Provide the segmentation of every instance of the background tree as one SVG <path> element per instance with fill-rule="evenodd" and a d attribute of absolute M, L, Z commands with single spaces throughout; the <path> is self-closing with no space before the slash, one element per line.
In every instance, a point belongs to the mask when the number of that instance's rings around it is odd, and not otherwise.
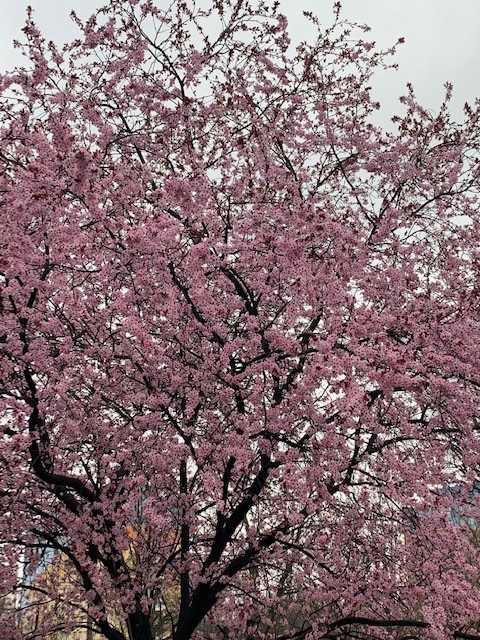
<path fill-rule="evenodd" d="M 423 110 L 410 89 L 394 134 L 373 127 L 369 79 L 389 59 L 365 39 L 365 30 L 343 22 L 337 4 L 331 29 L 319 27 L 316 40 L 292 47 L 278 4 L 260 0 L 214 0 L 208 3 L 114 0 L 79 27 L 82 36 L 63 50 L 44 42 L 30 15 L 24 31 L 30 66 L 2 76 L 0 164 L 1 268 L 1 529 L 2 638 L 46 638 L 88 623 L 107 640 L 208 637 L 297 639 L 420 636 L 473 638 L 478 611 L 478 547 L 449 516 L 452 502 L 470 518 L 478 516 L 470 491 L 479 463 L 478 405 L 479 288 L 478 106 L 465 108 L 465 123 L 456 125 L 448 116 L 449 85 L 438 115 Z M 36 579 L 46 553 L 61 559 L 70 580 Z M 33 617 L 23 610 L 43 603 L 40 594 L 58 607 Z"/>

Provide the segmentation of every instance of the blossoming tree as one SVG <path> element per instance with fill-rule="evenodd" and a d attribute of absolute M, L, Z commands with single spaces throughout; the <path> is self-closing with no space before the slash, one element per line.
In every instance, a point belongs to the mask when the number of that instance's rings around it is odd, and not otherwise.
<path fill-rule="evenodd" d="M 422 109 L 410 88 L 392 133 L 372 125 L 371 75 L 388 64 L 390 52 L 377 52 L 362 29 L 344 22 L 336 5 L 331 28 L 323 29 L 310 14 L 317 36 L 293 47 L 277 2 L 266 0 L 213 0 L 209 2 L 112 0 L 85 23 L 75 17 L 82 36 L 61 50 L 44 40 L 29 15 L 25 30 L 28 67 L 3 75 L 0 114 L 0 350 L 1 480 L 0 491 L 0 636 L 12 640 L 54 637 L 84 627 L 109 640 L 216 638 L 276 640 L 389 637 L 475 638 L 479 607 L 479 553 L 469 529 L 450 517 L 453 502 L 471 524 L 476 517 L 472 488 L 480 460 L 478 354 L 480 335 L 479 107 L 466 107 L 464 123 L 454 123 L 447 112 L 451 86 L 437 114 Z"/>

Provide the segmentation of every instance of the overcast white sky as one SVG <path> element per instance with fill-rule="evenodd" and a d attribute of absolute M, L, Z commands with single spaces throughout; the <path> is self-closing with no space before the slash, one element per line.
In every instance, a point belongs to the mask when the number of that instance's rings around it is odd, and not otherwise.
<path fill-rule="evenodd" d="M 414 83 L 417 95 L 425 106 L 436 110 L 443 94 L 443 84 L 448 80 L 454 83 L 453 107 L 456 116 L 460 117 L 463 103 L 480 97 L 480 74 L 478 68 L 480 60 L 480 0 L 342 0 L 344 16 L 355 21 L 369 24 L 373 28 L 370 37 L 384 47 L 392 44 L 400 36 L 406 37 L 406 43 L 400 48 L 397 58 L 401 70 L 379 75 L 374 86 L 376 96 L 382 103 L 384 117 L 389 116 L 399 110 L 397 99 L 404 92 L 406 81 Z M 37 23 L 47 38 L 62 41 L 75 37 L 76 31 L 69 18 L 69 12 L 73 7 L 81 17 L 86 17 L 104 3 L 100 0 L 0 0 L 1 15 L 0 28 L 0 70 L 9 69 L 19 62 L 19 54 L 12 49 L 12 39 L 21 36 L 26 6 L 30 4 L 34 8 Z M 289 17 L 293 39 L 302 39 L 305 35 L 306 23 L 300 13 L 304 10 L 314 11 L 327 23 L 331 15 L 332 0 L 281 0 L 282 11 Z M 161 4 L 167 0 L 156 0 Z"/>

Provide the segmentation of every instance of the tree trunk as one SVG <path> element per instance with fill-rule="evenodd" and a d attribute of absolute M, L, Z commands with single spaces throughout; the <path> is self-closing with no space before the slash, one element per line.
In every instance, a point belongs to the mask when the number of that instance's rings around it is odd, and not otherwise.
<path fill-rule="evenodd" d="M 149 614 L 144 614 L 138 609 L 129 615 L 127 621 L 129 640 L 154 640 L 151 629 L 150 622 L 150 618 Z"/>
<path fill-rule="evenodd" d="M 196 588 L 189 606 L 184 615 L 179 620 L 177 629 L 174 635 L 174 640 L 189 640 L 197 627 L 202 621 L 217 601 L 217 597 L 215 591 L 210 585 L 204 584 L 200 584 Z"/>

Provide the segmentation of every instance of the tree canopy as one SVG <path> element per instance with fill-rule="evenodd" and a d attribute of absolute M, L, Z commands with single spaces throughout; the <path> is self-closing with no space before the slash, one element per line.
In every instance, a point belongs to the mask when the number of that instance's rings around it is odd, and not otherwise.
<path fill-rule="evenodd" d="M 337 3 L 328 29 L 308 14 L 317 34 L 310 42 L 291 43 L 279 3 L 266 0 L 212 0 L 208 2 L 112 0 L 85 23 L 75 17 L 81 36 L 61 49 L 43 40 L 30 12 L 24 31 L 28 65 L 0 77 L 0 352 L 1 479 L 0 492 L 0 635 L 11 640 L 55 639 L 82 628 L 109 640 L 195 639 L 304 640 L 343 638 L 476 638 L 480 600 L 475 490 L 480 457 L 478 360 L 480 335 L 479 105 L 466 106 L 462 124 L 449 117 L 450 84 L 437 114 L 423 109 L 409 87 L 391 132 L 372 123 L 371 76 L 391 64 L 393 51 L 377 51 L 365 28 L 346 22 Z"/>

